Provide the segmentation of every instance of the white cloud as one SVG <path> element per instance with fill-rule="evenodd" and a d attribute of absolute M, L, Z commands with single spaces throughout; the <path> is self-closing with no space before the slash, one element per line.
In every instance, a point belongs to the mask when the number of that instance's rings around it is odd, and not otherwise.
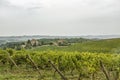
<path fill-rule="evenodd" d="M 8 0 L 8 2 L 9 2 L 11 6 L 13 6 L 26 9 L 31 8 L 37 7 L 41 7 L 41 3 L 40 0 Z"/>
<path fill-rule="evenodd" d="M 120 27 L 119 20 L 120 22 L 120 1 L 118 0 L 0 0 L 0 34 L 5 33 L 3 34 L 7 34 L 4 30 L 8 28 L 7 32 L 9 33 L 9 32 L 13 34 L 27 33 L 33 33 L 35 32 L 37 34 L 43 33 L 50 34 L 48 33 L 55 34 L 73 34 L 92 33 L 102 33 L 100 32 L 107 33 L 118 33 L 120 32 L 118 28 Z M 111 30 L 109 30 L 109 27 L 111 27 Z M 116 28 L 115 31 L 113 28 L 115 27 Z M 104 27 L 106 27 L 105 30 L 104 29 L 103 31 Z M 113 32 L 110 31 L 112 31 L 113 29 Z"/>
<path fill-rule="evenodd" d="M 0 14 L 7 16 L 8 15 L 14 16 L 15 13 L 15 15 L 19 14 L 17 15 L 25 14 L 26 16 L 27 12 L 29 14 L 39 14 L 37 15 L 43 14 L 43 15 L 51 17 L 52 15 L 53 19 L 55 15 L 56 18 L 69 18 L 67 19 L 72 18 L 72 19 L 75 18 L 83 18 L 94 17 L 103 16 L 114 15 L 118 13 L 119 15 L 120 11 L 120 1 L 118 0 L 1 0 L 2 4 L 5 3 L 7 3 L 7 6 L 4 6 L 0 8 L 1 13 Z M 43 8 L 45 9 L 42 9 Z"/>

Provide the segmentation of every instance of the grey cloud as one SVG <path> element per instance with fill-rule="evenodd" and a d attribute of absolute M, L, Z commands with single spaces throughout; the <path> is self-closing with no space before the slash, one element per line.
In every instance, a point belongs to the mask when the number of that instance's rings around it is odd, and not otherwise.
<path fill-rule="evenodd" d="M 6 4 L 6 1 L 4 0 L 0 0 L 0 5 L 2 5 Z"/>
<path fill-rule="evenodd" d="M 13 12 L 17 10 L 19 10 L 17 11 L 21 13 L 23 10 L 23 14 L 25 12 L 26 13 L 28 11 L 32 10 L 36 10 L 41 8 L 43 7 L 38 4 L 31 4 L 31 6 L 26 8 L 15 5 L 11 4 L 9 0 L 0 0 L 0 11 L 5 10 L 3 11 L 8 11 L 9 14 L 9 12 Z"/>
<path fill-rule="evenodd" d="M 7 7 L 8 7 L 9 4 L 10 3 L 5 0 L 0 0 L 0 8 Z"/>
<path fill-rule="evenodd" d="M 7 2 L 4 0 L 0 0 L 0 5 L 2 5 L 2 7 L 0 9 L 0 34 L 3 35 L 17 35 L 34 34 L 38 34 L 57 35 L 72 35 L 91 34 L 120 34 L 120 23 L 119 25 L 120 19 L 120 1 L 116 0 L 100 0 L 102 1 L 94 0 L 52 0 L 42 0 L 46 2 L 44 2 L 40 4 L 34 4 L 27 6 L 25 6 L 26 8 L 24 9 L 24 6 L 20 6 L 16 5 L 13 5 L 8 2 Z"/>

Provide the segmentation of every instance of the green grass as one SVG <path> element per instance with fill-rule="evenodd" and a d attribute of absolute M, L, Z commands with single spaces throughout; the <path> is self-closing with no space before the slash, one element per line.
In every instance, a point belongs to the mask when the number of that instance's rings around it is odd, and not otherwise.
<path fill-rule="evenodd" d="M 91 41 L 80 43 L 76 43 L 69 46 L 61 46 L 63 47 L 57 46 L 42 46 L 31 49 L 34 51 L 44 51 L 48 50 L 61 51 L 67 51 L 72 52 L 70 51 L 74 52 L 72 51 L 86 52 L 95 52 L 102 53 L 100 52 L 107 53 L 107 52 L 111 53 L 109 52 L 114 53 L 120 53 L 120 38 L 115 38 L 117 39 L 109 39 L 101 40 Z"/>
<path fill-rule="evenodd" d="M 41 69 L 42 77 L 39 76 L 37 72 L 38 71 L 31 70 L 27 71 L 22 69 L 23 70 L 17 70 L 13 69 L 15 70 L 8 70 L 7 72 L 1 73 L 0 71 L 0 80 L 62 80 L 59 74 L 57 73 L 56 72 L 55 77 L 53 73 L 54 73 L 54 70 L 49 70 L 51 71 L 46 70 L 42 71 Z M 68 80 L 78 80 L 78 78 L 79 76 L 77 71 L 74 71 L 73 74 L 73 76 L 71 76 L 70 72 L 66 72 L 65 76 L 66 76 Z M 100 79 L 98 80 L 102 79 L 103 80 L 103 77 L 105 80 L 105 78 L 102 72 L 101 72 L 96 75 L 96 79 Z M 90 76 L 86 76 L 82 78 L 85 78 L 82 80 L 92 80 L 90 78 L 92 77 Z"/>

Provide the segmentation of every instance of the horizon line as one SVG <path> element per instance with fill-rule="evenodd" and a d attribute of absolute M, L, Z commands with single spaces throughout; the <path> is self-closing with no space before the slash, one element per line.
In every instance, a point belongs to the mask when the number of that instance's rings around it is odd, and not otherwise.
<path fill-rule="evenodd" d="M 51 37 L 52 36 L 59 36 L 63 37 L 61 36 L 65 37 L 63 36 L 69 36 L 67 37 L 72 36 L 70 37 L 75 36 L 79 36 L 77 37 L 82 36 L 120 36 L 120 34 L 96 34 L 92 35 L 94 34 L 86 35 L 88 34 L 84 35 L 40 35 L 34 34 L 36 35 L 0 35 L 0 37 L 22 37 L 27 36 L 25 37 L 30 36 L 41 36 L 42 37 L 47 36 Z"/>

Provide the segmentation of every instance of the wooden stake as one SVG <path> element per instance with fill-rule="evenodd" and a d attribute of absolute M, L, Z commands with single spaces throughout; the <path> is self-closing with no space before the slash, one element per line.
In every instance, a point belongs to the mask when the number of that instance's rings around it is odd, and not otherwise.
<path fill-rule="evenodd" d="M 9 53 L 8 52 L 8 57 L 13 64 L 14 64 L 16 68 L 18 68 L 17 64 L 15 62 L 11 57 Z"/>
<path fill-rule="evenodd" d="M 35 68 L 38 72 L 41 77 L 41 73 L 39 69 L 35 63 L 32 59 L 30 55 L 27 55 L 27 57 L 31 62 Z"/>
<path fill-rule="evenodd" d="M 119 78 L 119 71 L 116 71 L 115 73 L 114 80 L 118 80 Z"/>
<path fill-rule="evenodd" d="M 110 78 L 110 74 L 109 76 L 108 72 L 105 67 L 103 63 L 101 62 L 103 61 L 100 61 L 100 65 L 101 69 L 105 75 L 107 79 L 107 80 L 111 80 Z"/>
<path fill-rule="evenodd" d="M 48 62 L 50 63 L 55 70 L 56 71 L 57 71 L 59 75 L 60 75 L 63 80 L 67 80 L 67 78 L 62 74 L 58 68 L 56 68 L 54 64 L 49 60 Z"/>

